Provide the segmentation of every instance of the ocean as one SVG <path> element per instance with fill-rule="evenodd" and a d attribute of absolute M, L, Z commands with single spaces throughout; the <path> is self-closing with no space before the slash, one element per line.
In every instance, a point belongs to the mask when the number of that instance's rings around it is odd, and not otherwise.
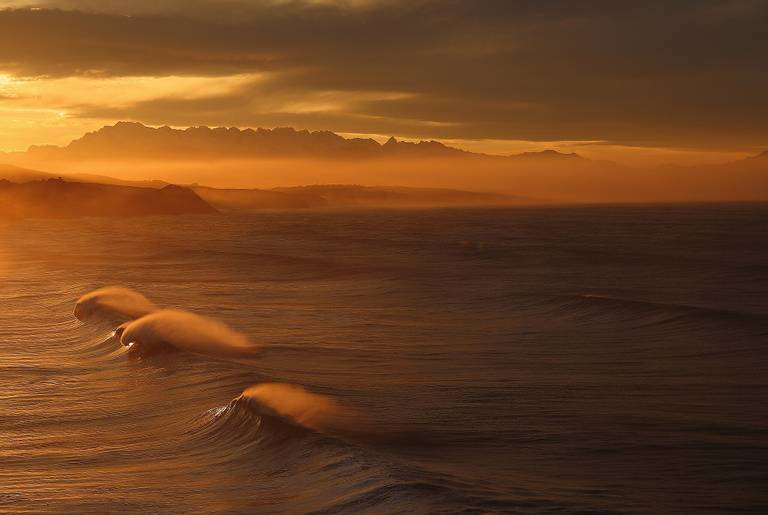
<path fill-rule="evenodd" d="M 768 203 L 569 206 L 472 209 L 317 211 L 118 219 L 26 220 L 0 226 L 0 512 L 287 513 L 712 513 L 768 511 Z M 181 352 L 138 357 L 112 336 L 116 323 L 106 320 L 80 322 L 72 314 L 78 297 L 111 284 L 132 288 L 158 304 L 221 320 L 264 349 L 256 361 Z M 346 411 L 318 427 L 256 409 L 240 395 L 248 388 L 263 383 L 285 383 L 328 398 Z"/>

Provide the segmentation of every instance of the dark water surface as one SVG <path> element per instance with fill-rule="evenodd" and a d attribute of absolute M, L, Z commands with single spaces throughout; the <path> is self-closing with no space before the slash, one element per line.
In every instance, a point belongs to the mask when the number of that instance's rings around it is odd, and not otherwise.
<path fill-rule="evenodd" d="M 298 213 L 116 220 L 26 221 L 0 227 L 0 512 L 368 512 L 372 513 L 487 512 L 768 512 L 768 204 L 554 208 Z M 111 335 L 113 324 L 83 324 L 71 316 L 76 297 L 113 283 L 135 288 L 157 303 L 219 318 L 270 349 L 253 365 L 181 353 L 144 360 L 133 358 Z M 243 390 L 262 381 L 298 384 L 366 414 L 371 435 L 322 434 L 259 415 L 235 400 Z"/>

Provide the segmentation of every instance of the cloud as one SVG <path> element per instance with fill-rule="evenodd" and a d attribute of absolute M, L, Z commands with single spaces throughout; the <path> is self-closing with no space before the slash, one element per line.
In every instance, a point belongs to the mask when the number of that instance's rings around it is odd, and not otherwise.
<path fill-rule="evenodd" d="M 479 139 L 602 141 L 618 144 L 690 147 L 744 148 L 764 144 L 768 137 L 768 68 L 761 64 L 768 53 L 768 4 L 755 0 L 653 0 L 641 3 L 598 0 L 588 2 L 516 0 L 240 1 L 233 0 L 103 1 L 0 2 L 5 6 L 33 5 L 39 8 L 0 11 L 0 71 L 20 76 L 100 78 L 142 76 L 236 77 L 251 74 L 269 76 L 269 80 L 195 98 L 162 95 L 119 107 L 97 103 L 69 106 L 75 115 L 129 118 L 150 123 L 246 125 L 290 124 L 341 131 L 387 133 L 416 137 Z"/>

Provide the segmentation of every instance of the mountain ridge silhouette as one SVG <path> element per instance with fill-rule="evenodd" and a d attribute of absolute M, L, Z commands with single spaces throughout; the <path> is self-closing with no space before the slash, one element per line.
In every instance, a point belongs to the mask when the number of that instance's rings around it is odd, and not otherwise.
<path fill-rule="evenodd" d="M 290 127 L 243 129 L 232 127 L 217 127 L 197 126 L 179 130 L 168 126 L 150 127 L 138 122 L 121 121 L 88 133 L 64 146 L 34 145 L 27 150 L 27 154 L 41 159 L 60 158 L 66 159 L 113 158 L 189 158 L 212 157 L 235 158 L 353 158 L 468 158 L 499 159 L 568 159 L 589 160 L 575 153 L 567 154 L 552 150 L 511 155 L 494 155 L 472 152 L 449 146 L 435 140 L 412 142 L 399 140 L 392 136 L 384 145 L 371 138 L 345 138 L 331 131 L 296 130 Z"/>

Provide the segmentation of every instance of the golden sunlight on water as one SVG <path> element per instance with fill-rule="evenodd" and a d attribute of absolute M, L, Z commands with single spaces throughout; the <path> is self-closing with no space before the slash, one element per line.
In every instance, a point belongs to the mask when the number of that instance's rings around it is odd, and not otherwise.
<path fill-rule="evenodd" d="M 768 513 L 768 266 L 768 101 L 768 36 L 768 0 L 585 1 L 415 0 L 0 0 L 0 513 L 322 513 L 326 514 L 433 513 Z"/>
<path fill-rule="evenodd" d="M 751 508 L 765 505 L 759 471 L 768 458 L 760 436 L 766 429 L 766 288 L 753 279 L 764 274 L 763 205 L 654 206 L 288 213 L 128 219 L 30 220 L 6 227 L 1 239 L 0 316 L 0 513 L 49 511 L 61 513 L 322 512 L 334 513 L 641 512 L 650 502 L 664 512 L 685 512 L 689 506 Z M 680 255 L 697 256 L 682 268 Z M 149 353 L 158 342 L 173 348 Z M 114 330 L 129 320 L 120 338 Z"/>

